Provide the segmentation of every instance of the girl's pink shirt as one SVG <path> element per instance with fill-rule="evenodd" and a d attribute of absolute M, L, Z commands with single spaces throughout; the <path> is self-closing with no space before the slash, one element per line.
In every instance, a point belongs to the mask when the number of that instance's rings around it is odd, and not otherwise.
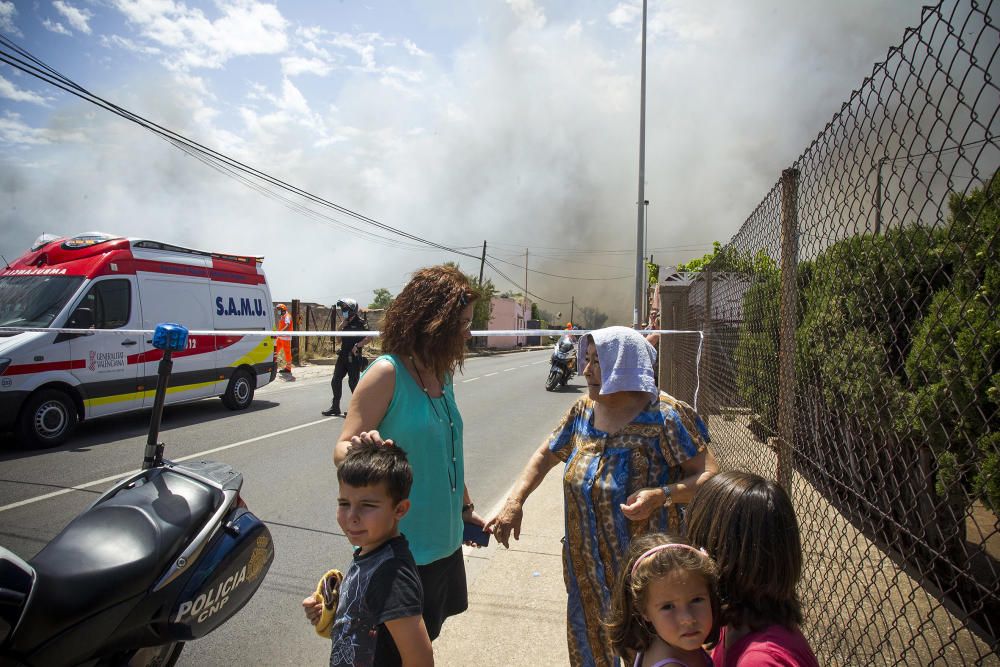
<path fill-rule="evenodd" d="M 820 667 L 807 641 L 798 629 L 789 629 L 781 625 L 772 625 L 760 631 L 749 633 L 735 642 L 728 650 L 724 649 L 726 628 L 722 628 L 718 645 L 714 649 L 711 655 L 714 667 Z"/>

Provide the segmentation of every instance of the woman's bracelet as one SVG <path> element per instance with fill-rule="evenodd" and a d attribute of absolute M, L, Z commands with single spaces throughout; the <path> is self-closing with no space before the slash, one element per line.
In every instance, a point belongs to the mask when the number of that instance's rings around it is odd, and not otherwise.
<path fill-rule="evenodd" d="M 474 502 L 470 502 L 464 505 L 463 503 L 461 512 L 463 515 L 469 512 L 474 511 L 475 507 Z"/>

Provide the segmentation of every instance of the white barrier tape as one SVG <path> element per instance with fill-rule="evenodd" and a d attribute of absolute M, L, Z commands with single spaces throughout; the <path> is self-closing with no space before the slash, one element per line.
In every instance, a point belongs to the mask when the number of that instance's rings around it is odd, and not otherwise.
<path fill-rule="evenodd" d="M 284 336 L 303 337 L 378 337 L 382 333 L 378 331 L 290 331 L 238 330 L 192 330 L 187 331 L 189 335 L 249 336 L 272 337 Z M 65 333 L 85 335 L 92 335 L 96 333 L 123 335 L 153 334 L 154 330 L 115 329 L 31 328 L 13 327 L 0 327 L 0 332 L 26 333 Z M 494 336 L 498 337 L 547 336 L 560 336 L 571 332 L 561 329 L 521 329 L 517 330 L 474 330 L 470 332 L 473 337 Z M 696 330 L 653 330 L 645 329 L 636 331 L 642 334 L 698 334 L 703 336 L 703 332 Z M 589 333 L 594 330 L 572 330 L 571 335 L 578 337 Z"/>
<path fill-rule="evenodd" d="M 252 336 L 269 337 L 287 336 L 304 337 L 377 337 L 381 335 L 379 331 L 295 331 L 291 332 L 251 330 L 189 330 L 188 335 Z M 0 332 L 27 333 L 65 333 L 85 335 L 93 335 L 97 333 L 123 335 L 152 335 L 154 330 L 102 329 L 40 328 L 0 327 Z M 568 333 L 577 337 L 590 333 L 592 330 L 573 330 L 569 332 L 563 329 L 525 329 L 521 330 L 476 330 L 470 332 L 473 337 L 514 337 L 537 336 L 561 336 Z M 697 410 L 698 395 L 700 388 L 700 364 L 704 343 L 704 330 L 651 330 L 636 330 L 642 334 L 678 335 L 689 334 L 699 334 L 699 341 L 696 357 L 696 385 L 694 393 L 693 408 Z"/>

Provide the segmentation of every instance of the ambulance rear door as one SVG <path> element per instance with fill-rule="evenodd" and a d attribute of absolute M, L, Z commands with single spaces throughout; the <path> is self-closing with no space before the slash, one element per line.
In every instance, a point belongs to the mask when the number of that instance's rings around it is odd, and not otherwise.
<path fill-rule="evenodd" d="M 258 387 L 268 382 L 273 358 L 273 344 L 270 336 L 225 335 L 225 331 L 260 331 L 269 330 L 272 324 L 272 308 L 269 295 L 263 282 L 255 284 L 242 284 L 229 282 L 213 281 L 212 286 L 214 328 L 219 332 L 218 363 L 224 376 L 217 387 L 217 394 L 223 394 L 235 369 L 241 366 L 249 367 Z"/>
<path fill-rule="evenodd" d="M 94 279 L 72 310 L 65 324 L 66 328 L 96 330 L 91 334 L 61 333 L 56 340 L 68 340 L 72 358 L 84 362 L 72 368 L 72 373 L 80 383 L 78 388 L 84 403 L 86 418 L 122 412 L 142 407 L 142 396 L 138 387 L 142 348 L 142 334 L 117 334 L 114 330 L 140 329 L 141 318 L 134 276 L 108 276 Z"/>
<path fill-rule="evenodd" d="M 153 330 L 158 324 L 170 322 L 181 324 L 191 331 L 209 331 L 213 329 L 209 308 L 210 294 L 210 281 L 208 277 L 208 262 L 200 257 L 184 257 L 184 265 L 161 265 L 164 271 L 169 270 L 176 273 L 137 271 L 142 308 L 142 329 Z M 215 395 L 219 373 L 216 361 L 216 337 L 212 334 L 193 334 L 188 337 L 187 349 L 172 354 L 173 366 L 166 401 L 172 403 Z M 151 407 L 154 401 L 157 371 L 162 352 L 152 347 L 152 334 L 144 336 L 144 406 Z"/>

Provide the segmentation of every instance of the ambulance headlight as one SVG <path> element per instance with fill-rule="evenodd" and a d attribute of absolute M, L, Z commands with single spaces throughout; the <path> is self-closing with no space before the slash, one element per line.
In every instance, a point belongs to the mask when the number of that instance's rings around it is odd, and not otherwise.
<path fill-rule="evenodd" d="M 12 359 L 8 358 L 0 358 L 0 376 L 4 373 L 10 364 Z"/>
<path fill-rule="evenodd" d="M 156 349 L 175 351 L 180 351 L 185 349 L 188 335 L 188 329 L 179 324 L 173 323 L 158 324 L 154 332 L 153 339 L 153 345 Z"/>

